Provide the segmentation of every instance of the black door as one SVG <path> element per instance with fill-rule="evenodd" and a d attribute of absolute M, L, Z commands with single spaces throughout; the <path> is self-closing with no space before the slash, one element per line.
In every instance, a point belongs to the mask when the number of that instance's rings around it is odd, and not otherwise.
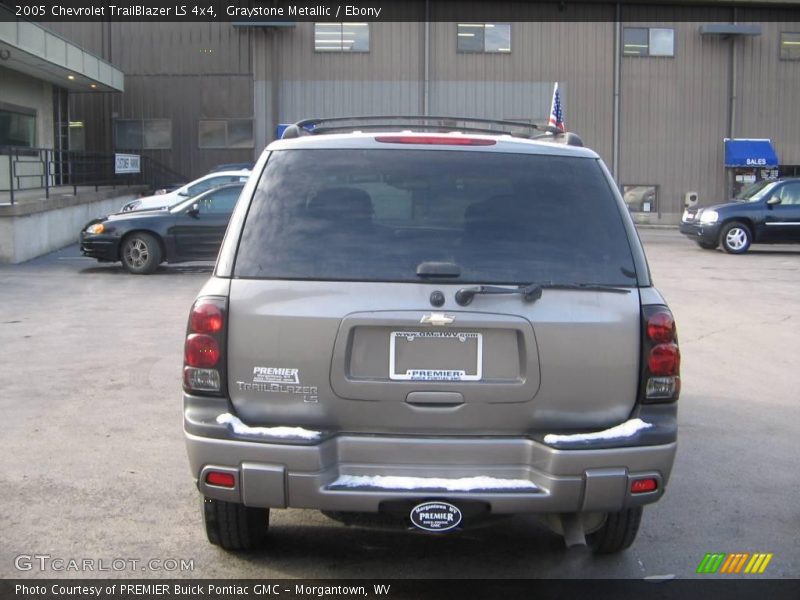
<path fill-rule="evenodd" d="M 197 197 L 191 205 L 178 216 L 171 232 L 174 237 L 178 260 L 215 260 L 218 252 L 234 207 L 244 185 L 233 185 L 215 189 Z M 197 206 L 197 210 L 193 210 L 193 206 Z"/>
<path fill-rule="evenodd" d="M 772 196 L 780 198 L 780 204 L 766 205 L 765 227 L 769 242 L 800 242 L 800 181 L 795 182 L 788 182 L 781 186 Z"/>

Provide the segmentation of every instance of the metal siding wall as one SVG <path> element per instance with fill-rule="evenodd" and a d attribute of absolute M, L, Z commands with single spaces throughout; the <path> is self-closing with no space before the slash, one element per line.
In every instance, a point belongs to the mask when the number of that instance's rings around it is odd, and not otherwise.
<path fill-rule="evenodd" d="M 256 33 L 254 39 L 255 83 L 258 94 L 255 109 L 258 127 L 267 129 L 259 141 L 267 143 L 273 139 L 276 124 L 272 118 L 272 81 L 278 81 L 278 122 L 290 122 L 311 117 L 342 116 L 356 114 L 419 114 L 422 109 L 422 23 L 372 23 L 370 29 L 370 51 L 366 53 L 320 53 L 314 51 L 314 23 L 299 23 L 292 29 Z M 277 57 L 271 57 L 273 35 L 278 40 Z"/>
<path fill-rule="evenodd" d="M 511 54 L 457 53 L 457 22 L 432 23 L 431 53 L 432 59 L 431 76 L 433 80 L 431 106 L 444 113 L 462 113 L 468 116 L 485 116 L 493 118 L 524 118 L 542 122 L 548 118 L 554 81 L 559 81 L 567 127 L 581 135 L 585 143 L 610 163 L 612 144 L 613 78 L 613 23 L 605 21 L 593 22 L 512 22 Z M 606 10 L 601 16 L 614 15 Z"/>
<path fill-rule="evenodd" d="M 780 32 L 800 32 L 800 16 L 796 10 L 794 15 L 798 20 L 778 22 L 780 18 L 788 16 L 784 12 L 747 10 L 739 12 L 745 18 L 762 20 L 763 32 L 761 36 L 745 39 L 740 50 L 740 82 L 738 96 L 736 137 L 771 138 L 781 164 L 800 165 L 800 61 L 779 60 Z"/>
<path fill-rule="evenodd" d="M 177 22 L 113 22 L 110 32 L 112 48 L 111 61 L 127 75 L 241 75 L 250 74 L 252 70 L 250 51 L 251 28 L 235 28 L 226 22 L 195 23 Z"/>
<path fill-rule="evenodd" d="M 210 168 L 221 163 L 252 161 L 254 149 L 201 149 L 198 145 L 198 121 L 202 119 L 225 118 L 250 118 L 253 114 L 253 78 L 249 75 L 163 76 L 138 75 L 126 77 L 126 93 L 114 97 L 113 112 L 119 118 L 172 119 L 172 148 L 168 150 L 145 150 L 146 154 L 188 177 L 200 176 Z"/>
<path fill-rule="evenodd" d="M 172 148 L 168 150 L 146 150 L 142 152 L 190 178 L 201 175 L 218 163 L 252 161 L 255 149 L 199 149 L 198 144 L 198 120 L 209 118 L 251 118 L 253 114 L 253 81 L 250 47 L 251 28 L 235 29 L 228 23 L 114 22 L 110 23 L 56 23 L 53 30 L 111 61 L 125 73 L 126 89 L 125 94 L 70 94 L 71 117 L 86 122 L 86 149 L 108 151 L 113 149 L 110 121 L 114 118 L 129 119 L 167 118 L 172 120 Z"/>
<path fill-rule="evenodd" d="M 340 80 L 344 81 L 381 79 L 391 81 L 422 80 L 422 39 L 423 23 L 396 22 L 370 23 L 370 51 L 365 53 L 326 53 L 314 51 L 314 23 L 298 23 L 296 27 L 279 32 L 281 43 L 280 69 L 284 80 L 319 81 Z"/>
<path fill-rule="evenodd" d="M 440 81 L 432 81 L 430 111 L 433 115 L 450 115 L 502 119 L 532 119 L 538 122 L 547 121 L 552 97 L 553 82 L 465 81 Z M 565 86 L 561 92 L 563 97 L 567 92 Z"/>
<path fill-rule="evenodd" d="M 419 82 L 370 80 L 296 81 L 281 81 L 280 94 L 280 122 L 293 122 L 304 118 L 375 114 L 414 114 L 418 112 L 417 108 L 421 94 Z"/>
<path fill-rule="evenodd" d="M 720 200 L 724 189 L 723 148 L 722 138 L 726 135 L 729 76 L 729 45 L 717 36 L 701 36 L 697 30 L 702 22 L 724 22 L 730 19 L 729 11 L 671 8 L 625 7 L 623 14 L 623 26 L 675 28 L 675 57 L 623 57 L 621 73 L 620 170 L 620 185 L 659 185 L 659 211 L 666 222 L 676 222 L 683 209 L 683 194 L 688 191 L 699 191 L 701 204 L 707 204 Z M 698 21 L 686 22 L 689 17 Z"/>
<path fill-rule="evenodd" d="M 188 175 L 196 175 L 215 163 L 250 159 L 250 151 L 197 149 L 197 119 L 208 117 L 256 115 L 256 154 L 273 136 L 275 122 L 309 117 L 362 113 L 422 113 L 424 23 L 372 23 L 369 53 L 314 53 L 313 23 L 299 23 L 293 28 L 270 30 L 234 28 L 226 23 L 57 23 L 51 28 L 120 66 L 126 74 L 128 92 L 122 95 L 71 94 L 75 117 L 95 124 L 87 130 L 87 147 L 102 149 L 111 143 L 109 130 L 95 115 L 116 112 L 119 118 L 173 118 L 173 151 L 155 151 L 163 161 Z M 670 26 L 676 29 L 675 58 L 622 58 L 619 183 L 658 185 L 664 222 L 674 222 L 682 208 L 683 192 L 697 189 L 704 205 L 720 199 L 724 192 L 722 139 L 727 133 L 729 42 L 714 36 L 699 36 L 700 23 L 730 22 L 734 13 L 726 7 L 623 6 L 623 21 L 632 26 Z M 509 19 L 556 17 L 549 22 L 513 21 L 511 55 L 457 54 L 455 21 L 431 23 L 430 112 L 509 118 L 546 119 L 553 81 L 561 83 L 567 124 L 610 164 L 612 147 L 614 3 L 591 6 L 597 20 L 590 22 L 564 22 L 557 4 L 537 5 L 515 2 L 507 6 Z M 784 164 L 800 164 L 800 62 L 778 61 L 779 31 L 800 31 L 800 18 L 787 20 L 787 11 L 738 8 L 739 17 L 763 19 L 763 36 L 741 40 L 736 136 L 771 137 Z M 470 3 L 455 4 L 431 1 L 432 18 L 445 14 L 470 23 Z M 272 51 L 272 37 L 277 39 L 276 53 Z"/>

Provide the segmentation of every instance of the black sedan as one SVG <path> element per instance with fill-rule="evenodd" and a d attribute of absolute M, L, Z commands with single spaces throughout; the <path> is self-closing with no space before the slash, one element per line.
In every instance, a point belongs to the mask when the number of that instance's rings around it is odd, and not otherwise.
<path fill-rule="evenodd" d="M 136 274 L 150 274 L 164 261 L 171 263 L 201 260 L 215 260 L 234 207 L 245 183 L 235 183 L 213 189 L 199 196 L 192 198 L 169 209 L 117 213 L 91 222 L 84 227 L 80 235 L 80 246 L 83 254 L 103 262 L 122 261 L 123 266 L 130 272 Z"/>
<path fill-rule="evenodd" d="M 738 254 L 746 252 L 753 243 L 787 243 L 800 242 L 800 179 L 782 179 L 777 181 L 761 182 L 748 188 L 742 196 L 734 201 L 694 210 L 687 209 L 683 215 L 679 231 L 694 240 L 704 249 L 713 249 L 721 246 L 727 253 Z"/>

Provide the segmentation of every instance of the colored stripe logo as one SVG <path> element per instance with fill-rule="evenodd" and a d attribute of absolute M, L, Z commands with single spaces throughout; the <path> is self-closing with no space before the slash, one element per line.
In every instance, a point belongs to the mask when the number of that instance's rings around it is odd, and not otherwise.
<path fill-rule="evenodd" d="M 698 566 L 696 572 L 702 574 L 737 574 L 741 573 L 750 574 L 762 574 L 766 569 L 773 556 L 773 553 L 745 553 L 707 553 Z"/>

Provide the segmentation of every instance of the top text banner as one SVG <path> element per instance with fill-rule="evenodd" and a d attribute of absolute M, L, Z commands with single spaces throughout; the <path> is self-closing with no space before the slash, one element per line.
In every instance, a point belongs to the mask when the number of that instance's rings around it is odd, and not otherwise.
<path fill-rule="evenodd" d="M 242 26 L 275 28 L 292 26 L 298 22 L 362 22 L 441 21 L 445 22 L 588 21 L 613 22 L 617 17 L 618 4 L 610 0 L 482 0 L 367 0 L 300 2 L 287 2 L 275 0 L 1 0 L 0 21 L 24 19 L 36 22 L 71 21 L 164 22 L 230 22 Z M 712 5 L 724 13 L 725 7 L 742 6 L 742 2 L 719 0 L 682 0 L 683 10 L 676 10 L 675 2 L 646 0 L 628 0 L 621 8 L 620 19 L 627 22 L 652 21 L 660 9 L 664 12 L 662 21 L 697 20 L 697 14 L 689 8 Z M 769 17 L 763 11 L 757 14 L 760 20 L 791 21 L 800 20 L 800 9 L 796 6 L 776 7 L 773 2 Z M 756 12 L 750 18 L 747 11 L 739 10 L 736 17 L 740 21 L 756 19 Z"/>

